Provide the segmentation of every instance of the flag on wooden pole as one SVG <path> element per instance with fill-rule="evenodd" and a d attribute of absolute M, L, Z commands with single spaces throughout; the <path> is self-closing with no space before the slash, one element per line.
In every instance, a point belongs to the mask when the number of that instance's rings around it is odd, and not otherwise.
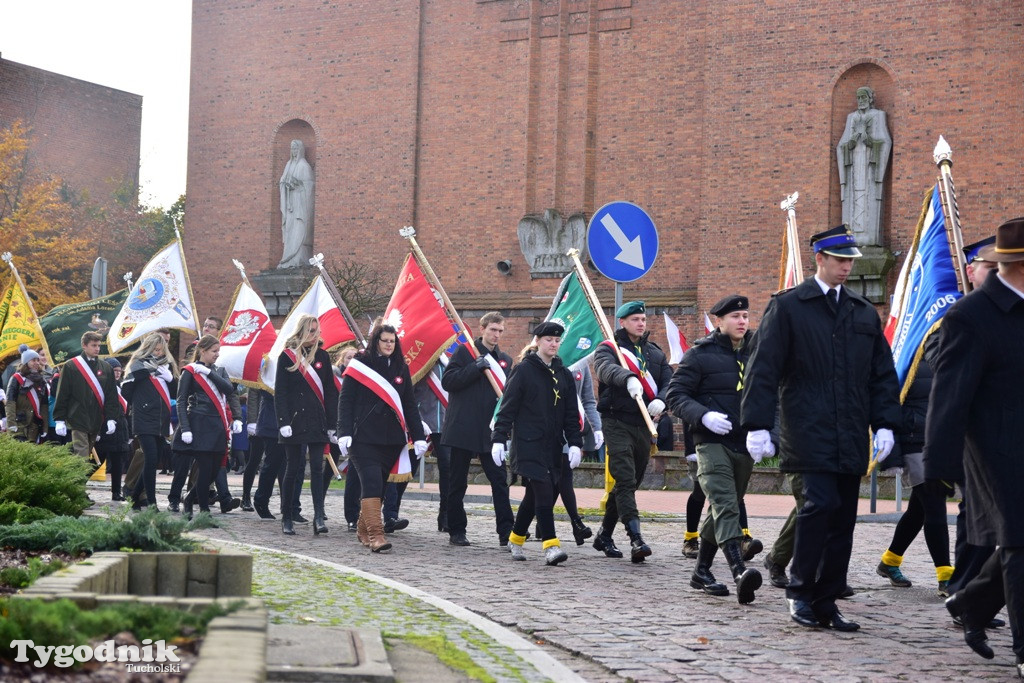
<path fill-rule="evenodd" d="M 684 334 L 679 329 L 671 319 L 667 313 L 663 313 L 665 323 L 667 339 L 671 353 L 669 360 L 669 364 L 676 364 L 680 362 L 685 352 L 689 349 L 689 345 Z"/>

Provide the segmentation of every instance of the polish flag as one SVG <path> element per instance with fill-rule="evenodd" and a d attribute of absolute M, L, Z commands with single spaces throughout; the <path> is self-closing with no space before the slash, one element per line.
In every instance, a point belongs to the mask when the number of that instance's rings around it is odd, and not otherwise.
<path fill-rule="evenodd" d="M 220 337 L 221 350 L 217 365 L 224 367 L 232 381 L 251 387 L 261 388 L 260 370 L 264 356 L 270 352 L 277 338 L 262 298 L 246 283 L 242 282 L 238 285 Z"/>
<path fill-rule="evenodd" d="M 343 343 L 355 340 L 356 336 L 345 320 L 333 299 L 322 277 L 318 275 L 311 285 L 290 310 L 272 347 L 263 366 L 262 373 L 263 383 L 273 390 L 276 373 L 276 362 L 283 350 L 285 342 L 297 329 L 299 317 L 303 314 L 309 314 L 317 317 L 320 323 L 320 335 L 323 340 L 323 349 L 328 350 Z"/>
<path fill-rule="evenodd" d="M 711 321 L 706 311 L 704 314 L 704 325 L 706 334 L 711 334 L 715 329 L 711 322 Z"/>
<path fill-rule="evenodd" d="M 671 364 L 676 364 L 680 362 L 685 352 L 689 349 L 689 345 L 684 335 L 666 313 L 663 313 L 666 331 L 669 347 L 671 352 L 669 362 Z"/>

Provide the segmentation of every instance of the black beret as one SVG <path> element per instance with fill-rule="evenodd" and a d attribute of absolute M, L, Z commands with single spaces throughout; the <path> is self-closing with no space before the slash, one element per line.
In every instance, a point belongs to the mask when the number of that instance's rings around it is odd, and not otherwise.
<path fill-rule="evenodd" d="M 710 313 L 717 317 L 721 317 L 735 311 L 749 310 L 749 302 L 747 297 L 740 295 L 729 295 L 720 300 L 711 308 Z"/>
<path fill-rule="evenodd" d="M 546 321 L 539 324 L 534 330 L 534 335 L 538 338 L 547 336 L 560 337 L 564 334 L 564 327 L 556 322 L 550 321 Z"/>

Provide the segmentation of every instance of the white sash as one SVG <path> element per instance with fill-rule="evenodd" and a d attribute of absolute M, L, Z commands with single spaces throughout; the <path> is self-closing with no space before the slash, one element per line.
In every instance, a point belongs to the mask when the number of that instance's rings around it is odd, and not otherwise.
<path fill-rule="evenodd" d="M 100 406 L 101 413 L 105 405 L 105 398 L 103 390 L 98 378 L 85 360 L 83 356 L 79 355 L 71 359 L 78 368 L 80 373 L 86 380 L 93 392 Z"/>
<path fill-rule="evenodd" d="M 19 373 L 15 373 L 14 376 L 20 387 L 22 392 L 26 394 L 29 401 L 32 407 L 34 415 L 38 419 L 42 419 L 42 414 L 39 396 L 33 388 L 34 384 Z"/>
<path fill-rule="evenodd" d="M 653 401 L 658 396 L 658 386 L 652 374 L 648 371 L 640 372 L 638 359 L 630 350 L 619 346 L 619 348 L 626 362 L 628 369 L 638 376 L 643 387 L 645 398 L 647 402 Z M 606 340 L 601 343 L 612 346 L 613 342 Z"/>
<path fill-rule="evenodd" d="M 490 371 L 493 373 L 500 389 L 504 392 L 507 379 L 506 373 L 491 353 L 488 353 L 484 356 L 488 362 Z"/>
<path fill-rule="evenodd" d="M 411 462 L 408 455 L 409 439 L 409 430 L 405 419 L 403 406 L 400 396 L 390 382 L 372 368 L 353 357 L 347 366 L 343 374 L 352 378 L 370 390 L 387 405 L 391 408 L 395 414 L 406 437 L 406 443 L 402 445 L 398 458 L 389 475 L 389 481 L 407 481 L 411 474 Z"/>

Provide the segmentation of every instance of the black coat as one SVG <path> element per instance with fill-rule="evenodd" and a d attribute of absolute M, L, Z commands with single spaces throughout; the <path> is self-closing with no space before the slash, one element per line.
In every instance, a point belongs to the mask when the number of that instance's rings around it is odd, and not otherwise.
<path fill-rule="evenodd" d="M 442 387 L 449 392 L 449 404 L 442 432 L 441 444 L 477 453 L 490 453 L 491 435 L 490 425 L 497 402 L 497 395 L 484 373 L 475 366 L 475 360 L 465 346 L 461 345 L 453 355 L 449 364 L 442 374 Z M 480 354 L 490 353 L 508 376 L 513 364 L 512 358 L 497 347 L 489 353 L 478 337 L 474 342 Z"/>
<path fill-rule="evenodd" d="M 572 374 L 562 363 L 556 355 L 548 368 L 536 353 L 531 353 L 516 367 L 507 384 L 490 439 L 492 443 L 505 443 L 511 434 L 516 455 L 514 471 L 525 478 L 534 479 L 556 478 L 561 469 L 563 444 L 582 447 L 582 436 L 575 384 Z"/>
<path fill-rule="evenodd" d="M 614 350 L 605 344 L 599 344 L 595 353 L 594 370 L 599 382 L 598 397 L 598 410 L 602 417 L 614 419 L 636 426 L 646 425 L 636 401 L 630 397 L 626 390 L 628 379 L 636 375 L 621 366 Z M 649 341 L 648 331 L 634 345 L 630 340 L 627 332 L 621 328 L 615 332 L 615 341 L 620 347 L 628 350 L 636 356 L 640 353 L 646 362 L 648 370 L 653 377 L 658 387 L 657 399 L 666 400 L 670 381 L 672 376 L 672 370 L 664 353 L 656 343 Z"/>
<path fill-rule="evenodd" d="M 669 387 L 667 404 L 675 414 L 686 422 L 695 445 L 703 443 L 718 443 L 740 453 L 747 453 L 745 441 L 747 433 L 740 425 L 741 371 L 747 366 L 753 332 L 748 330 L 739 349 L 734 350 L 730 337 L 715 329 L 713 333 L 697 341 L 686 353 L 674 372 Z M 719 436 L 706 428 L 702 422 L 702 417 L 709 411 L 724 413 L 733 424 L 732 432 Z"/>
<path fill-rule="evenodd" d="M 977 545 L 1024 546 L 1024 496 L 1020 495 L 1024 482 L 1024 355 L 1024 301 L 1001 282 L 995 273 L 989 275 L 981 288 L 955 303 L 943 318 L 927 420 L 924 453 L 926 478 L 953 481 L 960 476 L 962 460 L 966 499 L 968 542 Z"/>
<path fill-rule="evenodd" d="M 351 436 L 356 443 L 403 446 L 409 439 L 416 441 L 425 439 L 422 424 L 418 411 L 408 366 L 401 357 L 389 358 L 362 352 L 355 357 L 374 370 L 388 381 L 399 395 L 409 435 L 404 432 L 394 411 L 372 391 L 350 375 L 343 377 L 337 415 L 337 436 Z"/>
<path fill-rule="evenodd" d="M 837 313 L 832 309 L 816 280 L 812 277 L 797 286 L 772 297 L 754 341 L 742 392 L 741 426 L 748 430 L 773 429 L 777 404 L 781 428 L 780 467 L 785 472 L 814 472 L 865 475 L 870 457 L 869 429 L 887 428 L 897 432 L 902 422 L 898 383 L 889 345 L 884 337 L 878 314 L 870 302 L 846 288 Z"/>
<path fill-rule="evenodd" d="M 122 383 L 122 392 L 130 408 L 131 424 L 131 433 L 136 436 L 141 435 L 156 435 L 164 438 L 169 434 L 170 424 L 170 410 L 150 378 L 157 373 L 134 363 L 130 369 L 130 380 Z M 175 396 L 178 389 L 176 380 L 172 380 L 168 386 L 169 396 Z"/>
<path fill-rule="evenodd" d="M 227 451 L 228 443 L 227 431 L 221 418 L 219 408 L 214 404 L 205 391 L 194 379 L 190 371 L 183 370 L 178 381 L 177 404 L 178 425 L 172 444 L 172 450 L 182 451 L 223 453 Z M 205 377 L 214 387 L 224 395 L 227 403 L 226 410 L 229 421 L 241 419 L 240 403 L 225 370 L 214 365 Z M 193 435 L 192 444 L 185 444 L 181 439 L 181 433 L 190 431 Z"/>
<path fill-rule="evenodd" d="M 278 429 L 289 424 L 293 434 L 287 438 L 278 436 L 279 444 L 329 443 L 327 431 L 333 429 L 337 421 L 338 395 L 329 355 L 323 348 L 317 348 L 310 370 L 318 375 L 323 389 L 323 403 L 299 370 L 289 371 L 295 362 L 283 351 L 277 359 L 274 400 Z"/>
<path fill-rule="evenodd" d="M 99 439 L 96 443 L 96 449 L 98 453 L 106 454 L 111 453 L 126 453 L 131 451 L 131 435 L 129 425 L 130 405 L 127 405 L 129 413 L 124 413 L 115 420 L 116 424 L 116 428 L 113 434 L 106 434 L 105 430 L 100 434 Z M 169 426 L 167 431 L 163 435 L 165 436 L 169 435 Z"/>

